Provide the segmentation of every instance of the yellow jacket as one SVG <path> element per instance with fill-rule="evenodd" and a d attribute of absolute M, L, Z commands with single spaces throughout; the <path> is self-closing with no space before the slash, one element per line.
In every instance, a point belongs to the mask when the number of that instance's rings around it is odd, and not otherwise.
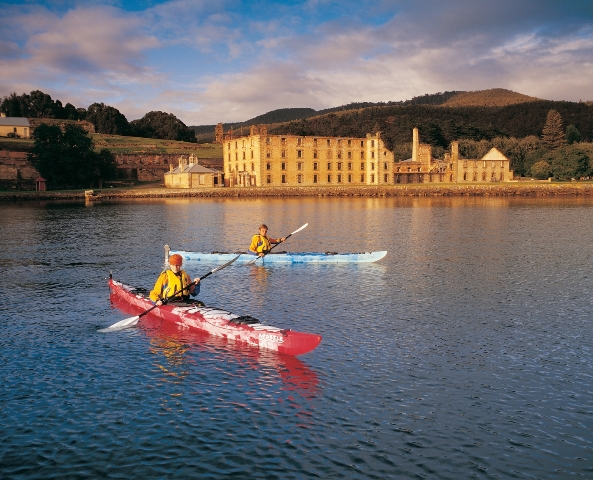
<path fill-rule="evenodd" d="M 251 244 L 249 248 L 249 253 L 256 255 L 260 253 L 267 253 L 271 248 L 271 244 L 275 244 L 280 243 L 279 239 L 267 238 L 269 237 L 257 234 L 253 236 Z"/>
<path fill-rule="evenodd" d="M 173 296 L 177 299 L 185 298 L 186 300 L 191 295 L 197 295 L 200 289 L 200 285 L 190 287 L 182 291 L 183 288 L 193 282 L 184 270 L 181 270 L 179 276 L 174 273 L 170 270 L 165 270 L 158 278 L 153 289 L 150 293 L 150 299 L 154 302 Z"/>

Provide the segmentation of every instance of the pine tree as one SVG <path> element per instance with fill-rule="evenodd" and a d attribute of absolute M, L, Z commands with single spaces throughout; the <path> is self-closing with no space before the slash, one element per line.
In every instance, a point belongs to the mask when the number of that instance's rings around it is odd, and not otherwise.
<path fill-rule="evenodd" d="M 545 125 L 542 131 L 542 139 L 546 147 L 552 150 L 560 148 L 566 144 L 562 123 L 562 119 L 560 115 L 557 111 L 552 109 L 548 113 Z"/>

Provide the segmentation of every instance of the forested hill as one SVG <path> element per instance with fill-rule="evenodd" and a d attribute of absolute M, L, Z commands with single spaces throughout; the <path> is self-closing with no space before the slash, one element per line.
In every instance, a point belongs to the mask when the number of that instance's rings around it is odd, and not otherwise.
<path fill-rule="evenodd" d="M 308 108 L 290 108 L 275 110 L 243 122 L 223 125 L 226 132 L 232 127 L 235 131 L 247 133 L 250 125 L 267 123 L 270 133 L 295 133 L 311 135 L 351 135 L 362 136 L 380 129 L 384 133 L 387 143 L 410 141 L 412 126 L 419 126 L 424 142 L 445 147 L 451 140 L 469 138 L 478 140 L 492 138 L 499 135 L 521 137 L 528 135 L 540 135 L 548 110 L 554 108 L 561 111 L 565 125 L 574 124 L 585 138 L 593 138 L 587 104 L 570 102 L 551 102 L 504 89 L 498 88 L 473 92 L 455 91 L 424 95 L 400 102 L 359 102 L 318 111 Z M 212 140 L 214 125 L 194 127 L 199 141 Z"/>
<path fill-rule="evenodd" d="M 471 139 L 475 140 L 490 139 L 499 136 L 521 138 L 531 135 L 540 136 L 549 110 L 554 109 L 560 113 L 564 127 L 574 124 L 581 134 L 583 141 L 591 141 L 593 137 L 593 106 L 583 103 L 539 100 L 502 107 L 447 107 L 420 105 L 373 107 L 354 111 L 328 114 L 268 127 L 269 133 L 280 134 L 365 137 L 367 133 L 381 131 L 387 147 L 392 149 L 395 144 L 410 142 L 413 128 L 418 126 L 422 142 L 445 148 L 454 140 Z"/>

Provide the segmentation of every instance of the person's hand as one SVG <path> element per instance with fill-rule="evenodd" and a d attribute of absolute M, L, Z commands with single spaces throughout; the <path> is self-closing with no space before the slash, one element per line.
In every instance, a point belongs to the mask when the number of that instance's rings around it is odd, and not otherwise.
<path fill-rule="evenodd" d="M 195 278 L 193 281 L 194 284 L 196 285 L 200 283 L 200 278 Z"/>
<path fill-rule="evenodd" d="M 163 305 L 162 301 L 160 300 L 156 300 L 158 301 L 154 304 L 157 306 L 159 306 Z"/>
<path fill-rule="evenodd" d="M 284 242 L 286 238 L 284 237 L 280 239 L 280 242 L 283 243 Z"/>
<path fill-rule="evenodd" d="M 258 257 L 262 257 L 266 254 L 264 252 L 260 252 L 258 255 Z"/>

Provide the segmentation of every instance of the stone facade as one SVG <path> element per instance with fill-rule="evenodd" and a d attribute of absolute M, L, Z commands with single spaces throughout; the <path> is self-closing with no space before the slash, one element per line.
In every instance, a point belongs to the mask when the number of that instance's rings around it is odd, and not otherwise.
<path fill-rule="evenodd" d="M 121 178 L 143 181 L 164 181 L 164 174 L 171 171 L 171 166 L 176 167 L 179 161 L 179 154 L 116 154 L 115 156 L 118 173 L 118 177 Z M 204 167 L 220 171 L 222 170 L 222 159 L 218 158 L 200 158 L 200 164 Z"/>
<path fill-rule="evenodd" d="M 173 164 L 170 164 L 170 171 L 164 174 L 164 183 L 167 188 L 210 188 L 223 186 L 222 175 L 221 173 L 207 168 L 198 164 L 198 159 L 196 155 L 191 155 L 188 160 L 185 156 L 178 157 L 178 167 L 174 168 Z"/>
<path fill-rule="evenodd" d="M 380 185 L 393 183 L 392 167 L 393 163 L 393 153 L 386 149 L 379 133 L 374 136 L 368 134 L 366 138 L 280 135 L 268 135 L 265 126 L 252 126 L 249 136 L 233 138 L 232 134 L 226 135 L 223 144 L 223 156 L 225 179 L 225 186 L 261 187 L 316 186 L 341 186 Z"/>

